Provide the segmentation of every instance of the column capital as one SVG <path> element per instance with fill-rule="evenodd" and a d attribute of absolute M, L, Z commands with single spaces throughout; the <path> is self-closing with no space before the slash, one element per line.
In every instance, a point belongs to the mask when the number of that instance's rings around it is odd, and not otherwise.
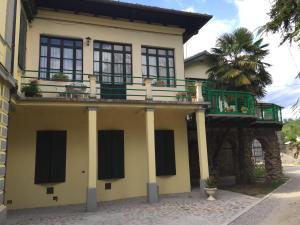
<path fill-rule="evenodd" d="M 150 107 L 146 107 L 145 110 L 145 112 L 154 112 L 155 111 L 154 108 Z"/>

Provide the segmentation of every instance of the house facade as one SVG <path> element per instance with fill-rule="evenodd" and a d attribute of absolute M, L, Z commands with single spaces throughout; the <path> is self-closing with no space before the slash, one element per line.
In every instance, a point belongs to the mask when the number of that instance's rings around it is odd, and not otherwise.
<path fill-rule="evenodd" d="M 18 1 L 17 2 L 16 18 L 16 36 L 20 40 L 16 44 L 16 50 L 19 54 L 23 64 L 15 64 L 14 73 L 18 86 L 10 114 L 9 143 L 9 155 L 7 162 L 5 204 L 10 209 L 43 207 L 86 203 L 87 212 L 95 210 L 97 202 L 143 196 L 147 196 L 149 203 L 158 201 L 159 195 L 164 194 L 188 192 L 191 190 L 189 175 L 188 142 L 186 128 L 186 116 L 196 112 L 197 118 L 202 181 L 209 177 L 208 171 L 205 124 L 205 109 L 209 103 L 202 101 L 201 85 L 197 86 L 198 96 L 196 101 L 178 101 L 178 93 L 185 93 L 183 50 L 183 43 L 196 33 L 212 16 L 110 1 Z"/>
<path fill-rule="evenodd" d="M 67 0 L 18 0 L 14 1 L 4 1 L 11 16 L 6 15 L 6 21 L 14 21 L 15 30 L 1 24 L 1 31 L 13 31 L 10 36 L 1 32 L 1 41 L 6 47 L 1 47 L 1 55 L 8 53 L 14 57 L 2 57 L 1 60 L 9 58 L 11 62 L 2 61 L 14 86 L 3 80 L 2 113 L 1 132 L 3 141 L 8 137 L 8 156 L 6 162 L 2 159 L 6 146 L 1 144 L 1 168 L 7 167 L 1 173 L 1 189 L 5 191 L 3 208 L 17 209 L 79 204 L 86 204 L 86 211 L 95 211 L 98 202 L 145 196 L 150 203 L 158 202 L 160 195 L 176 193 L 190 192 L 193 180 L 197 178 L 197 184 L 202 188 L 212 169 L 214 160 L 210 150 L 213 143 L 211 132 L 216 136 L 224 136 L 211 129 L 212 124 L 226 130 L 229 117 L 236 119 L 235 123 L 260 121 L 263 126 L 267 123 L 280 126 L 280 111 L 266 122 L 269 110 L 261 110 L 259 115 L 252 95 L 248 93 L 227 92 L 227 95 L 242 95 L 243 104 L 229 104 L 220 98 L 221 90 L 208 89 L 205 72 L 206 65 L 197 63 L 191 70 L 184 61 L 183 44 L 199 31 L 212 17 L 208 15 L 192 13 L 113 1 Z M 6 136 L 8 106 L 10 102 L 9 128 Z M 239 168 L 243 168 L 243 161 L 239 161 Z M 241 112 L 241 107 L 247 108 L 246 112 Z M 12 93 L 10 101 L 9 89 Z M 240 147 L 241 151 L 248 148 Z"/>

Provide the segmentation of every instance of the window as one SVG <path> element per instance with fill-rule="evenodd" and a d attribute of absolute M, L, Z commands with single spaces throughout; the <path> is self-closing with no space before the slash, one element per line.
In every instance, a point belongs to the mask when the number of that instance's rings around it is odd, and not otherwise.
<path fill-rule="evenodd" d="M 83 58 L 82 41 L 73 39 L 66 39 L 51 37 L 42 36 L 40 40 L 40 70 L 39 75 L 40 79 L 46 79 L 51 80 L 53 75 L 59 73 L 63 73 L 69 77 L 69 80 L 76 81 L 82 81 L 83 68 L 82 66 Z"/>
<path fill-rule="evenodd" d="M 170 49 L 162 49 L 147 47 L 142 47 L 142 74 L 144 78 L 153 78 L 155 83 L 158 79 L 164 82 L 166 86 L 170 87 L 171 86 L 175 86 L 175 71 L 174 54 L 174 50 Z"/>
<path fill-rule="evenodd" d="M 66 162 L 66 147 L 67 131 L 37 131 L 36 149 L 36 153 L 35 176 L 35 184 L 54 183 L 58 183 L 65 182 Z"/>
<path fill-rule="evenodd" d="M 102 42 L 96 41 L 94 44 L 94 74 L 100 76 L 102 82 L 108 84 L 122 84 L 131 83 L 132 75 L 132 49 L 131 45 Z"/>
<path fill-rule="evenodd" d="M 23 9 L 21 11 L 20 22 L 20 26 L 19 43 L 18 60 L 18 64 L 21 69 L 24 70 L 25 70 L 26 54 L 26 45 L 27 27 L 27 20 L 26 15 Z"/>
<path fill-rule="evenodd" d="M 125 177 L 124 172 L 124 131 L 120 130 L 113 130 L 111 131 L 99 131 L 98 136 L 98 179 L 120 179 Z"/>
<path fill-rule="evenodd" d="M 256 139 L 254 141 L 253 139 L 252 146 L 252 159 L 254 163 L 255 164 L 264 163 L 264 154 L 262 146 L 260 142 Z"/>
<path fill-rule="evenodd" d="M 175 157 L 174 136 L 174 131 L 170 130 L 156 130 L 155 133 L 155 143 L 156 165 L 156 175 L 159 176 L 167 176 L 176 175 L 176 166 Z"/>

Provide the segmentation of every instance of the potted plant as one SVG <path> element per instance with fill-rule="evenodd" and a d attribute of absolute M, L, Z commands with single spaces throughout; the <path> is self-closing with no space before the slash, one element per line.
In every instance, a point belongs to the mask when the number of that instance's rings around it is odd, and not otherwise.
<path fill-rule="evenodd" d="M 59 73 L 57 73 L 53 75 L 51 80 L 56 81 L 62 81 L 66 82 L 69 81 L 69 77 L 63 73 L 61 72 Z"/>
<path fill-rule="evenodd" d="M 217 190 L 217 180 L 213 177 L 209 177 L 206 181 L 206 188 L 204 188 L 205 191 L 208 196 L 207 200 L 212 201 L 216 200 L 215 198 Z"/>
<path fill-rule="evenodd" d="M 22 87 L 21 92 L 24 93 L 25 97 L 33 97 L 40 96 L 39 93 L 40 91 L 38 87 L 37 82 L 36 80 L 32 81 L 31 80 L 30 84 L 27 85 Z"/>
<path fill-rule="evenodd" d="M 155 84 L 156 87 L 164 87 L 165 85 L 165 81 L 160 79 L 158 79 Z"/>
<path fill-rule="evenodd" d="M 233 107 L 229 106 L 227 107 L 225 107 L 225 112 L 234 112 L 234 111 Z"/>
<path fill-rule="evenodd" d="M 248 114 L 248 107 L 242 106 L 241 108 L 241 112 L 246 114 L 247 112 Z"/>
<path fill-rule="evenodd" d="M 196 89 L 195 85 L 189 85 L 185 87 L 187 88 L 186 89 L 188 94 L 188 100 L 193 101 L 191 102 L 196 102 Z"/>

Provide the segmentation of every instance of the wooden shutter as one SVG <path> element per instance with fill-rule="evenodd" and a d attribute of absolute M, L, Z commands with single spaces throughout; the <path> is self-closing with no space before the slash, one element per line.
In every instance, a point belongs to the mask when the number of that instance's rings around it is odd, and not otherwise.
<path fill-rule="evenodd" d="M 37 133 L 36 148 L 36 154 L 35 175 L 35 184 L 49 183 L 50 177 L 49 169 L 51 165 L 51 140 L 50 142 L 51 136 L 51 132 L 47 131 L 38 131 Z"/>
<path fill-rule="evenodd" d="M 66 166 L 66 141 L 67 135 L 66 131 L 37 131 L 36 154 L 35 179 L 35 184 L 52 183 L 57 183 L 66 181 L 65 180 Z"/>
<path fill-rule="evenodd" d="M 115 130 L 113 131 L 99 131 L 98 136 L 98 179 L 120 179 L 125 177 L 124 168 L 124 131 L 119 131 Z"/>
<path fill-rule="evenodd" d="M 23 70 L 25 70 L 26 51 L 27 26 L 27 20 L 26 15 L 23 9 L 21 11 L 20 22 L 20 26 L 19 43 L 18 61 L 18 63 L 19 67 Z"/>
<path fill-rule="evenodd" d="M 51 161 L 50 182 L 53 183 L 65 182 L 66 164 L 66 131 L 54 131 L 51 136 L 52 140 L 51 141 L 52 146 L 51 157 Z"/>
<path fill-rule="evenodd" d="M 155 132 L 155 142 L 156 164 L 156 175 L 159 176 L 167 176 L 176 175 L 176 167 L 175 156 L 174 135 L 174 131 L 170 130 L 158 130 L 156 131 Z"/>

